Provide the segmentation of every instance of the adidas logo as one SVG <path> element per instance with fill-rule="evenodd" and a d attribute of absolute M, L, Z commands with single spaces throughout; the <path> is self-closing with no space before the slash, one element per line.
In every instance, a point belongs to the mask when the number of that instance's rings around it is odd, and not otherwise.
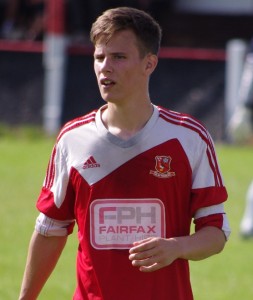
<path fill-rule="evenodd" d="M 83 169 L 93 168 L 100 167 L 100 164 L 97 163 L 93 156 L 91 156 L 84 162 L 83 167 Z"/>

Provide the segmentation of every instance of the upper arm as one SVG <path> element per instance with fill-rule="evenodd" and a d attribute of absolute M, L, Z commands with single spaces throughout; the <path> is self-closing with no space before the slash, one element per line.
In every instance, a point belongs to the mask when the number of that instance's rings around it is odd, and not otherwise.
<path fill-rule="evenodd" d="M 47 217 L 44 213 L 40 213 L 37 219 L 36 218 L 35 230 L 39 233 L 44 236 L 50 237 L 55 236 L 66 236 L 72 233 L 73 231 L 74 226 L 75 222 L 74 220 L 66 220 L 62 221 L 54 219 Z"/>
<path fill-rule="evenodd" d="M 227 216 L 224 210 L 224 206 L 222 202 L 221 204 L 214 205 L 207 207 L 205 207 L 198 209 L 194 216 L 195 230 L 195 231 L 199 231 L 202 228 L 209 226 L 218 228 L 224 232 L 226 238 L 227 240 L 231 232 Z"/>

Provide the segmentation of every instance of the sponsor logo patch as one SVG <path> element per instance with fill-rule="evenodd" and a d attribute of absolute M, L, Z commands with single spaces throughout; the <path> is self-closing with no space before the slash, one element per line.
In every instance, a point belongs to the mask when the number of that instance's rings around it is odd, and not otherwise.
<path fill-rule="evenodd" d="M 132 242 L 140 240 L 150 237 L 166 237 L 165 228 L 165 213 L 164 206 L 161 200 L 157 199 L 99 199 L 94 201 L 93 201 L 90 207 L 90 227 L 91 243 L 94 248 L 99 249 L 128 249 L 132 247 Z"/>

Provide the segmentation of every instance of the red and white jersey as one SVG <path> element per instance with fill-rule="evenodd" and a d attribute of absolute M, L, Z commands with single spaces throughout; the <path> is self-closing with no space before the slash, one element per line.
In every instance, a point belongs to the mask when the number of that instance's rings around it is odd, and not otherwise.
<path fill-rule="evenodd" d="M 196 120 L 186 115 L 155 106 L 153 115 L 143 129 L 130 139 L 125 141 L 111 134 L 105 127 L 101 120 L 101 112 L 105 106 L 100 109 L 66 124 L 60 133 L 52 153 L 43 187 L 37 203 L 38 208 L 45 216 L 61 222 L 68 220 L 76 220 L 78 227 L 79 246 L 77 262 L 78 285 L 74 296 L 74 300 L 135 300 L 139 299 L 152 300 L 193 300 L 189 276 L 189 269 L 187 260 L 178 259 L 169 266 L 152 273 L 143 273 L 133 266 L 128 258 L 129 254 L 128 250 L 134 241 L 153 236 L 157 236 L 169 238 L 190 235 L 190 222 L 194 219 L 197 231 L 204 226 L 216 226 L 226 231 L 228 228 L 222 204 L 228 197 L 218 165 L 212 140 L 204 127 Z M 67 231 L 71 232 L 71 225 Z"/>

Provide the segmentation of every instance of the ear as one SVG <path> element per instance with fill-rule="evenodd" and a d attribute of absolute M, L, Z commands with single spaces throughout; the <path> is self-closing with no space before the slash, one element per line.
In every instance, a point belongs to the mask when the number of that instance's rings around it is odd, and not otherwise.
<path fill-rule="evenodd" d="M 158 59 L 157 55 L 153 54 L 148 54 L 146 57 L 146 72 L 148 72 L 148 76 L 149 74 L 150 76 L 155 69 L 158 63 Z"/>

